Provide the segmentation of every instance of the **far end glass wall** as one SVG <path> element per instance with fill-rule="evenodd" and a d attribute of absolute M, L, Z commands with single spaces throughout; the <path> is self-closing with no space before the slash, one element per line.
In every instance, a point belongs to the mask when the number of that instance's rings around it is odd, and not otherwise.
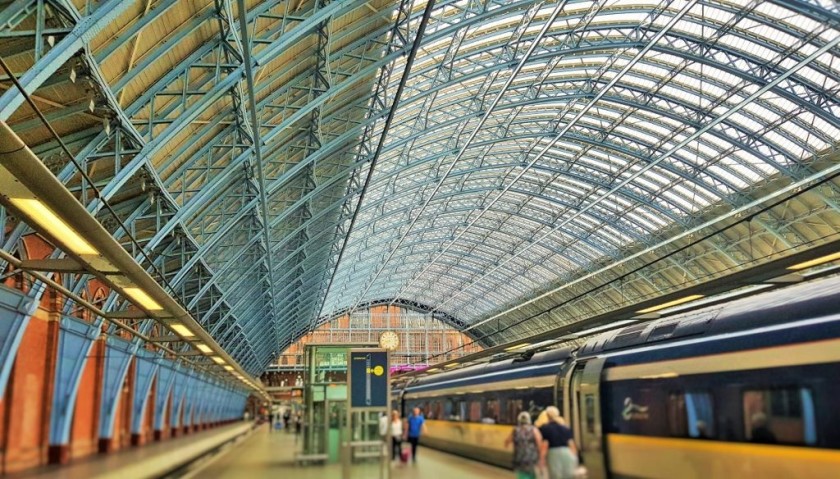
<path fill-rule="evenodd" d="M 428 313 L 420 312 L 396 306 L 384 306 L 375 306 L 362 311 L 342 315 L 320 326 L 313 332 L 308 334 L 281 354 L 275 365 L 279 371 L 289 371 L 304 364 L 303 353 L 305 344 L 354 343 L 378 343 L 379 337 L 384 331 L 393 331 L 399 336 L 400 342 L 399 347 L 392 353 L 391 360 L 392 367 L 426 365 L 457 358 L 483 349 L 466 335 Z"/>

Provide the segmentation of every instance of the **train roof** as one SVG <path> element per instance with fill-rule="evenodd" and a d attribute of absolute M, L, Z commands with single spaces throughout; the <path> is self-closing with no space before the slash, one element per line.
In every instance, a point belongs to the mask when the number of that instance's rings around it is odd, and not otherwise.
<path fill-rule="evenodd" d="M 480 376 L 484 376 L 491 373 L 502 372 L 520 369 L 525 366 L 535 366 L 562 361 L 569 358 L 572 352 L 572 348 L 561 348 L 554 350 L 536 353 L 528 359 L 517 357 L 496 362 L 484 363 L 455 370 L 419 378 L 406 386 L 407 391 L 413 388 L 429 386 L 438 383 L 469 379 Z M 500 375 L 499 380 L 503 380 L 504 376 Z"/>
<path fill-rule="evenodd" d="M 681 338 L 699 337 L 782 324 L 804 319 L 817 318 L 835 314 L 840 310 L 840 277 L 833 277 L 819 281 L 804 283 L 701 309 L 695 311 L 653 321 L 641 323 L 601 334 L 585 343 L 578 352 L 578 356 L 588 356 Z"/>

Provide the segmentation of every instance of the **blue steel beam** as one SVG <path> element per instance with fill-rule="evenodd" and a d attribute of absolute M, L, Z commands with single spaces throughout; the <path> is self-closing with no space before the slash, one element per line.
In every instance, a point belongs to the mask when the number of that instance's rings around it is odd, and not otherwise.
<path fill-rule="evenodd" d="M 120 0 L 109 0 L 97 8 L 92 14 L 79 20 L 73 30 L 60 41 L 19 79 L 26 92 L 31 94 L 46 81 L 74 55 L 80 50 L 102 29 L 111 23 L 123 13 L 130 4 Z M 15 88 L 10 88 L 0 98 L 0 121 L 7 121 L 10 117 L 25 100 L 23 94 Z M 19 3 L 13 7 L 20 7 Z"/>

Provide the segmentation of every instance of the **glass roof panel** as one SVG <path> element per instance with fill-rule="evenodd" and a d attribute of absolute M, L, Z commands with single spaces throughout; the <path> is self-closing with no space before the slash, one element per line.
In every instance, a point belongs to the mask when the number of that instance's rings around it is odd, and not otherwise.
<path fill-rule="evenodd" d="M 426 40 L 407 80 L 407 87 L 360 210 L 361 221 L 348 240 L 348 253 L 337 269 L 338 285 L 328 292 L 323 313 L 355 306 L 387 293 L 408 300 L 421 299 L 472 324 L 568 275 L 581 274 L 594 263 L 638 242 L 658 240 L 658 232 L 678 228 L 713 209 L 733 209 L 734 193 L 750 194 L 754 186 L 771 176 L 785 176 L 837 138 L 840 128 L 837 75 L 840 67 L 837 47 L 809 57 L 840 36 L 837 23 L 817 22 L 821 15 L 837 15 L 837 5 L 823 0 L 795 11 L 771 2 L 719 1 L 670 2 L 619 0 L 602 5 L 591 2 L 567 2 L 543 38 L 539 34 L 558 3 L 544 3 L 528 24 L 527 3 L 489 9 L 477 23 L 462 15 L 467 1 L 437 9 L 429 32 L 455 27 L 449 35 Z M 456 282 L 439 280 L 458 269 Z M 366 240 L 375 230 L 381 241 Z M 392 91 L 400 78 L 392 77 Z"/>

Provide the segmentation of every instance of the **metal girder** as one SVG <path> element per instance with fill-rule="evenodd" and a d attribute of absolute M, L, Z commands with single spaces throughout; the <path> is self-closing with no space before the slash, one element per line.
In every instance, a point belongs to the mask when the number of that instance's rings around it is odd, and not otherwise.
<path fill-rule="evenodd" d="M 20 82 L 27 93 L 31 94 L 45 82 L 75 54 L 80 50 L 103 28 L 125 11 L 129 4 L 118 0 L 111 0 L 101 5 L 90 15 L 79 20 L 73 30 L 64 37 L 58 44 L 47 53 L 38 59 L 35 65 L 20 78 Z M 7 121 L 14 111 L 24 103 L 25 99 L 22 93 L 14 88 L 10 88 L 0 98 L 0 121 Z M 24 8 L 29 2 L 21 2 L 10 7 L 9 15 L 20 14 L 17 9 Z"/>
<path fill-rule="evenodd" d="M 517 75 L 526 63 L 561 10 L 566 6 L 563 1 L 555 6 L 549 19 L 544 24 L 542 29 L 510 75 L 503 86 L 499 89 L 489 107 L 484 109 L 484 113 L 477 125 L 471 125 L 472 131 L 463 144 L 459 146 L 457 154 L 446 169 L 442 176 L 437 177 L 431 194 L 425 196 L 418 214 L 413 214 L 413 210 L 408 214 L 407 228 L 400 233 L 395 245 L 389 245 L 389 251 L 381 262 L 378 270 L 370 278 L 360 290 L 359 296 L 352 301 L 357 302 L 366 295 L 396 252 L 437 193 L 454 168 L 457 161 L 462 157 L 475 138 L 485 122 L 499 103 Z M 689 10 L 693 4 L 690 2 L 682 8 L 679 15 L 672 18 L 666 26 L 661 29 L 650 43 L 636 54 L 636 59 L 640 59 L 655 42 L 659 38 L 665 34 L 670 26 L 675 24 L 677 20 Z M 505 194 L 512 183 L 504 188 L 489 205 L 476 217 L 470 220 L 474 223 L 494 203 Z M 541 155 L 529 162 L 527 167 L 518 174 L 514 182 L 521 178 L 525 171 L 534 164 Z M 621 73 L 611 80 L 611 84 L 616 83 L 622 74 L 628 70 L 632 63 L 622 69 Z M 584 115 L 584 111 L 575 116 L 574 122 Z M 598 98 L 594 98 L 590 104 L 594 104 Z M 545 69 L 550 72 L 553 66 Z M 468 229 L 469 224 L 459 235 Z M 603 92 L 608 89 L 609 85 L 601 91 Z M 455 244 L 456 238 L 449 244 Z M 570 128 L 568 123 L 565 129 Z M 468 123 L 462 122 L 463 126 Z"/>
<path fill-rule="evenodd" d="M 674 48 L 676 45 L 675 41 L 686 41 L 687 36 L 681 31 L 672 37 L 662 41 L 669 44 L 665 46 L 661 44 L 654 45 L 653 51 L 673 53 L 676 56 L 682 56 L 693 62 L 696 60 L 705 64 L 714 65 L 717 59 L 713 55 L 709 55 L 704 58 L 698 55 L 690 54 L 687 58 L 685 55 L 685 49 L 681 50 Z M 747 141 L 736 140 L 735 144 L 741 144 L 741 150 L 752 151 L 759 151 L 764 146 L 754 146 L 761 143 L 754 143 L 754 139 L 763 138 L 762 132 L 752 133 L 744 131 L 744 137 Z M 463 76 L 453 78 L 451 82 L 450 81 L 448 86 L 457 85 L 469 76 L 479 77 L 488 73 L 486 67 L 484 68 L 476 68 L 463 74 Z M 733 74 L 737 72 L 737 76 L 744 78 L 747 81 L 755 81 L 759 73 L 767 74 L 758 70 L 756 74 L 746 72 L 742 69 L 737 68 L 733 66 L 729 66 Z M 416 91 L 421 92 L 417 98 L 428 98 L 434 93 L 430 93 L 431 90 L 436 88 L 436 85 L 429 83 L 425 83 L 417 87 Z M 836 124 L 837 118 L 829 113 L 824 109 L 810 109 L 806 105 L 801 111 L 810 111 L 818 114 Z M 708 191 L 716 193 L 720 186 L 727 184 L 729 178 L 715 178 L 713 183 L 709 183 Z M 784 168 L 783 164 L 779 163 L 778 170 L 795 178 L 807 175 L 808 171 L 797 170 L 795 173 Z M 585 136 L 578 136 L 577 140 L 586 140 L 588 141 L 583 142 L 589 144 L 588 148 L 600 148 L 606 145 L 601 141 L 588 140 Z M 538 101 L 543 101 L 548 105 L 551 101 L 550 97 L 540 98 L 536 97 L 532 100 L 522 100 L 521 104 L 528 106 L 534 105 Z M 772 90 L 775 92 L 779 91 L 783 95 L 787 95 L 787 98 L 797 99 L 800 102 L 801 97 L 791 92 L 776 88 L 776 85 L 772 85 Z M 694 176 L 688 176 L 680 170 L 675 170 L 680 174 L 677 176 L 683 176 L 687 184 L 693 184 L 696 180 Z M 423 130 L 415 129 L 415 137 L 419 139 L 420 135 L 427 136 L 429 132 L 425 124 Z M 713 42 L 707 40 L 703 47 L 708 51 L 713 48 Z M 544 61 L 543 58 L 550 60 L 555 54 L 546 53 L 537 61 Z M 731 137 L 724 137 L 718 129 L 711 132 L 717 135 L 721 138 L 725 138 L 731 142 Z M 405 136 L 403 132 L 395 133 L 405 144 L 412 140 L 405 141 Z M 735 151 L 739 151 L 736 149 L 730 149 L 730 151 L 724 151 L 720 153 L 720 158 Z M 736 130 L 743 127 L 736 123 L 724 123 L 731 126 Z M 737 205 L 744 200 L 737 198 L 727 199 Z M 731 191 L 737 192 L 742 187 L 733 185 L 729 187 Z M 483 51 L 479 52 L 478 50 L 472 48 L 471 53 L 478 52 L 474 55 L 478 56 L 486 53 Z M 622 138 L 619 134 L 616 138 L 626 142 L 630 140 L 629 136 Z M 452 106 L 445 104 L 438 107 L 443 111 Z M 468 177 L 473 172 L 478 171 L 480 167 L 475 169 L 463 174 Z M 744 56 L 742 51 L 735 52 L 733 49 L 729 54 L 738 54 L 742 57 Z M 619 151 L 629 152 L 632 151 L 625 147 L 620 147 Z M 434 126 L 444 131 L 446 127 L 439 124 Z M 429 69 L 431 73 L 433 68 L 439 68 L 438 64 L 433 64 Z M 394 177 L 399 177 L 403 174 L 395 172 L 391 174 Z M 406 123 L 401 123 L 402 131 L 407 129 Z M 431 83 L 431 76 L 426 75 L 426 81 Z M 795 114 L 790 116 L 794 121 L 798 121 Z M 636 190 L 628 190 L 632 195 L 636 195 Z M 400 194 L 411 194 L 405 193 L 405 189 L 401 188 Z M 410 96 L 407 101 L 411 101 L 418 102 Z M 434 163 L 435 159 L 430 158 L 425 160 Z M 493 46 L 486 46 L 483 50 L 489 50 Z M 616 43 L 614 48 L 621 48 L 620 44 Z M 641 49 L 647 42 L 643 42 L 639 46 Z M 768 230 L 772 232 L 772 228 L 767 225 L 765 225 Z M 434 91 L 442 91 L 446 88 L 443 87 Z M 394 146 L 391 151 L 395 151 L 399 148 Z M 649 204 L 658 205 L 659 203 L 645 202 Z M 467 114 L 464 114 L 463 119 L 468 119 Z M 717 79 L 712 79 L 710 83 L 714 83 Z M 506 105 L 507 108 L 515 108 L 515 107 Z M 447 153 L 436 153 L 439 155 L 444 155 Z M 745 195 L 736 194 L 736 196 L 749 196 Z M 753 63 L 758 63 L 753 57 Z M 356 277 L 365 277 L 362 275 L 356 275 Z M 411 202 L 406 203 L 402 201 L 402 204 L 410 204 Z M 746 146 L 749 143 L 753 143 L 753 145 Z M 389 195 L 393 193 L 385 193 L 385 195 Z M 401 224 L 398 222 L 392 222 L 395 224 Z M 407 166 L 404 170 L 409 171 Z M 780 240 L 783 238 L 777 235 Z M 763 86 L 767 85 L 759 82 Z M 454 124 L 458 120 L 453 120 Z M 789 161 L 794 159 L 789 157 Z M 498 165 L 493 165 L 494 169 Z M 515 165 L 510 165 L 511 169 Z M 354 284 L 358 281 L 354 279 Z M 726 31 L 724 28 L 720 31 Z M 469 211 L 467 208 L 463 211 Z M 689 123 L 693 122 L 689 119 Z M 738 32 L 739 36 L 742 33 Z M 703 116 L 698 117 L 703 119 Z M 379 196 L 380 199 L 384 196 Z M 404 209 L 409 209 L 409 206 Z M 373 221 L 369 224 L 374 224 Z M 465 229 L 461 228 L 462 232 Z M 608 28 L 599 26 L 601 28 Z M 577 68 L 573 66 L 572 69 Z M 780 69 L 779 72 L 784 71 Z M 435 54 L 441 54 L 437 52 Z M 381 187 L 381 183 L 378 185 Z M 374 218 L 370 217 L 371 220 Z M 766 156 L 766 154 L 761 156 Z"/>
<path fill-rule="evenodd" d="M 193 105 L 192 113 L 188 114 L 186 117 L 182 117 L 182 121 L 180 123 L 176 123 L 173 127 L 171 124 L 167 131 L 174 131 L 179 127 L 186 124 L 185 122 L 193 118 L 202 111 L 203 105 Z M 120 181 L 124 181 L 130 176 L 132 172 L 132 168 L 130 167 L 120 171 L 121 175 L 117 175 L 118 181 L 116 182 L 112 182 L 109 186 L 112 188 L 108 192 L 117 190 L 121 185 Z M 142 152 L 141 150 L 140 160 L 136 155 L 134 159 L 135 166 L 147 158 L 143 157 L 143 151 L 153 151 L 157 151 L 152 148 L 148 150 L 144 147 Z M 165 133 L 162 137 L 157 137 L 158 145 L 162 145 L 172 137 L 167 137 Z M 224 91 L 224 88 L 218 88 L 213 91 L 220 92 Z M 218 98 L 212 96 L 212 94 L 206 98 Z M 134 106 L 133 110 L 137 111 L 139 108 Z M 122 180 L 119 180 L 120 176 L 122 176 Z M 285 42 L 289 39 L 284 38 Z M 130 81 L 129 77 L 126 81 Z M 236 91 L 233 89 L 229 91 Z M 216 92 L 215 95 L 219 95 Z M 209 100 L 207 104 L 210 104 Z M 266 249 L 268 246 L 266 244 Z M 155 141 L 153 138 L 153 142 Z"/>
<path fill-rule="evenodd" d="M 799 62 L 793 67 L 750 95 L 733 107 L 729 109 L 663 153 L 653 158 L 643 167 L 628 177 L 623 179 L 614 186 L 604 193 L 598 195 L 595 201 L 590 203 L 574 214 L 560 222 L 553 228 L 556 230 L 563 227 L 588 210 L 595 204 L 606 198 L 625 185 L 668 158 L 698 137 L 741 109 L 777 84 L 781 83 L 786 78 L 794 73 L 799 69 L 811 62 L 824 52 L 829 50 L 840 43 L 840 36 L 832 43 L 828 43 L 821 49 Z M 500 264 L 486 272 L 471 284 L 479 282 L 503 265 Z M 559 139 L 571 128 L 567 125 L 554 137 Z M 545 233 L 536 242 L 540 241 L 550 233 Z M 575 118 L 580 118 L 583 114 L 578 114 Z M 446 300 L 451 301 L 455 296 Z"/>
<path fill-rule="evenodd" d="M 386 137 L 418 51 L 422 43 L 427 25 L 434 7 L 434 0 L 429 0 L 426 6 L 410 51 L 405 63 L 405 68 L 400 79 L 375 147 L 373 143 L 376 136 L 376 122 L 369 120 L 379 118 L 377 112 L 388 107 L 387 88 L 393 74 L 394 64 L 390 63 L 383 65 L 372 96 L 367 116 L 368 123 L 363 132 L 357 155 L 366 165 L 355 168 L 349 179 L 336 226 L 328 263 L 324 273 L 330 275 L 327 284 L 323 285 L 317 313 L 309 323 L 309 330 L 313 329 L 318 317 L 322 315 L 325 302 L 331 288 L 364 199 L 365 194 L 374 172 L 376 163 L 382 151 Z M 402 0 L 398 7 L 393 27 L 389 34 L 387 46 L 384 57 L 404 50 L 409 42 L 411 9 L 410 2 Z"/>

